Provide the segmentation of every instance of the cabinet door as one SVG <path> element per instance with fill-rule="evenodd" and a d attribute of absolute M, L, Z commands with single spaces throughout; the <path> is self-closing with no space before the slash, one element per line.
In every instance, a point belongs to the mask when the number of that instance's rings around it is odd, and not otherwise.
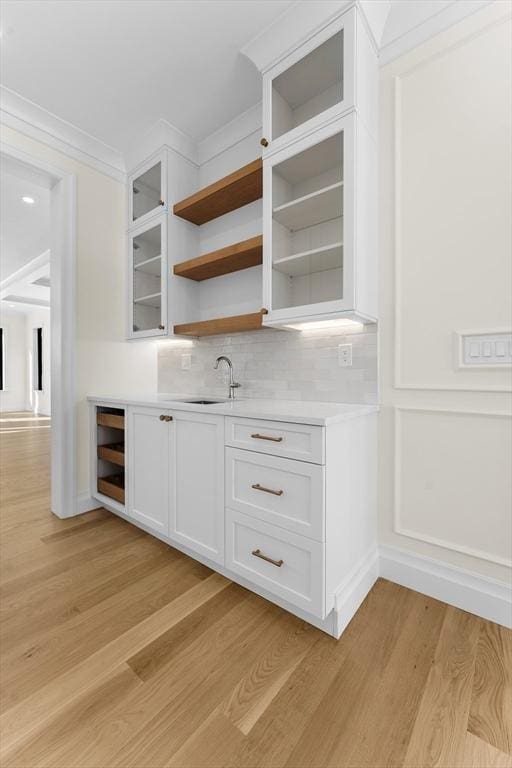
<path fill-rule="evenodd" d="M 167 216 L 163 215 L 131 231 L 129 235 L 129 251 L 128 258 L 129 264 L 128 309 L 128 338 L 145 338 L 167 335 Z"/>
<path fill-rule="evenodd" d="M 354 208 L 355 138 L 354 116 L 348 115 L 264 160 L 264 305 L 270 310 L 265 322 L 302 321 L 329 318 L 354 309 Z"/>
<path fill-rule="evenodd" d="M 224 419 L 220 416 L 173 411 L 171 427 L 171 525 L 170 538 L 218 563 L 224 563 Z"/>
<path fill-rule="evenodd" d="M 159 155 L 152 157 L 142 165 L 129 177 L 128 192 L 128 226 L 140 225 L 156 214 L 162 212 L 162 209 L 166 209 L 165 191 L 166 167 L 166 156 L 164 152 Z"/>
<path fill-rule="evenodd" d="M 263 134 L 269 154 L 278 150 L 330 121 L 338 115 L 353 107 L 355 102 L 355 68 L 354 63 L 355 9 L 350 9 L 347 13 L 308 40 L 266 72 L 263 81 Z"/>
<path fill-rule="evenodd" d="M 169 412 L 147 407 L 130 407 L 128 413 L 128 430 L 127 434 L 128 452 L 128 465 L 127 472 L 129 483 L 128 506 L 128 514 L 154 531 L 165 535 L 169 535 L 169 487 L 170 433 L 173 422 L 164 419 L 170 416 Z"/>

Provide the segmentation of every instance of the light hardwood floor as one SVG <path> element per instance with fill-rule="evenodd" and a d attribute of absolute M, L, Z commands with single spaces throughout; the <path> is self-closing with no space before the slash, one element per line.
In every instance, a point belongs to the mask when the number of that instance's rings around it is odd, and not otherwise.
<path fill-rule="evenodd" d="M 380 767 L 508 768 L 512 767 L 512 632 L 380 579 L 338 642 L 101 509 L 63 522 L 49 513 L 49 423 L 26 414 L 0 415 L 1 465 L 1 744 L 3 768 L 42 766 L 50 768 L 207 767 L 229 768 Z"/>

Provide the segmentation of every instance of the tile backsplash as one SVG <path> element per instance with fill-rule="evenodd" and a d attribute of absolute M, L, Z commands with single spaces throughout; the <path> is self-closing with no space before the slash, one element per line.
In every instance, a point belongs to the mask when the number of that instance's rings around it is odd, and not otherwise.
<path fill-rule="evenodd" d="M 213 367 L 217 355 L 226 355 L 233 361 L 234 377 L 242 386 L 236 393 L 237 397 L 324 401 L 378 403 L 377 377 L 377 328 L 371 325 L 355 330 L 326 329 L 307 333 L 276 330 L 271 329 L 242 334 L 201 338 L 184 345 L 172 341 L 159 343 L 158 356 L 158 389 L 160 393 L 206 394 L 226 397 L 229 378 L 226 365 L 222 363 L 221 370 L 215 371 Z M 341 368 L 338 364 L 338 345 L 352 343 L 353 367 Z M 189 370 L 182 370 L 182 355 L 191 355 L 191 366 Z"/>

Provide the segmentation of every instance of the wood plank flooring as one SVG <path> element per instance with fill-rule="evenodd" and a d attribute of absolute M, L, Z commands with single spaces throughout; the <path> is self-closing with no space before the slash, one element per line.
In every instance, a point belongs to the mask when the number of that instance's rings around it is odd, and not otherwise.
<path fill-rule="evenodd" d="M 2 768 L 164 768 L 406 768 L 512 768 L 512 633 L 504 628 L 380 579 L 338 642 L 101 509 L 61 522 L 49 510 L 49 421 L 21 413 L 0 415 L 1 586 L 0 618 L 1 664 L 0 751 Z"/>

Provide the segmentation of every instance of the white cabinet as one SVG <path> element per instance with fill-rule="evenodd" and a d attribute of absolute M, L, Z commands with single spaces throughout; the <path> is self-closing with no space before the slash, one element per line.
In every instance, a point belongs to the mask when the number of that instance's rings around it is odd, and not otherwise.
<path fill-rule="evenodd" d="M 216 562 L 223 563 L 224 551 L 224 419 L 219 416 L 134 406 L 128 409 L 129 414 L 128 429 L 128 515 L 153 530 Z"/>
<path fill-rule="evenodd" d="M 263 324 L 302 329 L 305 323 L 343 321 L 374 322 L 377 318 L 377 86 L 377 59 L 375 50 L 357 8 L 352 8 L 281 60 L 264 75 L 264 196 L 263 221 L 264 244 L 263 261 L 263 304 L 269 310 Z"/>
<path fill-rule="evenodd" d="M 162 152 L 158 156 L 153 156 L 147 161 L 141 165 L 129 176 L 128 191 L 128 228 L 145 223 L 146 221 L 166 208 L 165 192 L 166 178 L 166 153 Z"/>
<path fill-rule="evenodd" d="M 167 216 L 164 214 L 152 219 L 148 222 L 132 229 L 129 233 L 128 284 L 128 338 L 143 338 L 167 335 Z"/>
<path fill-rule="evenodd" d="M 171 523 L 170 538 L 218 563 L 224 563 L 224 420 L 222 416 L 173 411 L 173 419 L 170 430 L 171 452 L 170 475 Z"/>
<path fill-rule="evenodd" d="M 163 535 L 169 535 L 169 494 L 170 436 L 170 412 L 160 411 L 153 408 L 133 406 L 128 409 L 128 429 L 127 433 L 128 455 L 128 505 L 127 514 L 144 525 Z"/>
<path fill-rule="evenodd" d="M 355 37 L 356 9 L 351 9 L 341 17 L 305 42 L 265 72 L 263 78 L 263 135 L 270 151 L 276 151 L 292 141 L 316 129 L 320 123 L 326 123 L 354 106 L 355 94 L 354 74 L 355 70 Z"/>

